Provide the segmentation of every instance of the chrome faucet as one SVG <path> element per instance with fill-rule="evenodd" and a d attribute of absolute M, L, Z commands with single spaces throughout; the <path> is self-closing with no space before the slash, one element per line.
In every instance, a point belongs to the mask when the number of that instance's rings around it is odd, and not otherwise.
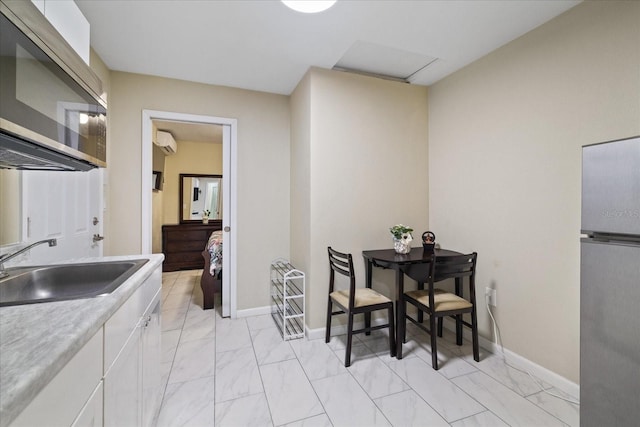
<path fill-rule="evenodd" d="M 13 253 L 3 254 L 5 255 L 0 255 L 0 279 L 9 276 L 4 269 L 4 263 L 23 253 L 36 246 L 42 244 L 47 243 L 49 247 L 57 246 L 57 239 L 46 239 L 34 243 L 27 246 Z"/>

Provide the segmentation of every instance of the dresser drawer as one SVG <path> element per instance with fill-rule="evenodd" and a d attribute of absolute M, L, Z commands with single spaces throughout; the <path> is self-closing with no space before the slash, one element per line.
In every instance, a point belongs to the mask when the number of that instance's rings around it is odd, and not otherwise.
<path fill-rule="evenodd" d="M 167 253 L 190 252 L 200 252 L 205 249 L 206 243 L 206 239 L 204 240 L 178 241 L 172 241 L 167 243 L 166 250 Z"/>
<path fill-rule="evenodd" d="M 169 231 L 167 234 L 168 239 L 173 242 L 193 241 L 194 240 L 202 241 L 206 241 L 211 233 L 211 231 L 205 230 L 194 230 L 192 231 L 186 230 L 182 231 Z"/>
<path fill-rule="evenodd" d="M 204 259 L 201 254 L 202 250 L 197 252 L 193 251 L 191 252 L 187 252 L 171 253 L 165 258 L 165 262 L 172 263 L 188 263 L 193 264 L 194 262 L 199 263 L 204 263 Z"/>
<path fill-rule="evenodd" d="M 223 221 L 215 220 L 206 225 L 197 223 L 173 225 L 165 225 L 162 227 L 163 235 L 163 252 L 165 256 L 165 260 L 163 264 L 163 271 L 171 271 L 189 269 L 200 269 L 204 267 L 204 260 L 202 256 L 202 252 L 205 248 L 208 241 L 209 237 L 213 231 L 221 230 Z"/>

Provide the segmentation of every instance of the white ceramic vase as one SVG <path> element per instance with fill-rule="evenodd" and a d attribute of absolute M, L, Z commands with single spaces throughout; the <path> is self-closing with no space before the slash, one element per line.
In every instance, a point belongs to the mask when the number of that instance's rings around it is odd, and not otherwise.
<path fill-rule="evenodd" d="M 406 254 L 410 252 L 411 250 L 410 243 L 404 243 L 402 239 L 398 239 L 394 237 L 393 236 L 394 248 L 395 252 L 399 254 Z"/>

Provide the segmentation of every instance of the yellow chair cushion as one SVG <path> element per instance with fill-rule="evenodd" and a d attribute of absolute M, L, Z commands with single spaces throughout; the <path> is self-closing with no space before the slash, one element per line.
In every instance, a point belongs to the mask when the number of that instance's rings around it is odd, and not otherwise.
<path fill-rule="evenodd" d="M 361 307 L 378 304 L 386 303 L 391 301 L 390 299 L 374 290 L 369 288 L 357 288 L 355 292 L 355 307 Z M 349 308 L 349 290 L 333 291 L 330 296 L 335 302 L 346 308 Z"/>
<path fill-rule="evenodd" d="M 441 311 L 460 310 L 469 309 L 474 306 L 469 301 L 454 294 L 440 289 L 434 289 L 434 294 L 435 312 Z M 415 290 L 404 293 L 424 305 L 429 307 L 429 294 L 428 290 Z"/>

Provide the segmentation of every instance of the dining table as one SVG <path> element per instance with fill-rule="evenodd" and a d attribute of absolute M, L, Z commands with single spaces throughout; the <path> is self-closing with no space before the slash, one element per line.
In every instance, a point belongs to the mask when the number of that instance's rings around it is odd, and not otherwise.
<path fill-rule="evenodd" d="M 373 267 L 385 269 L 393 269 L 395 273 L 395 324 L 396 346 L 396 357 L 402 360 L 402 339 L 405 331 L 404 306 L 402 298 L 404 293 L 404 276 L 406 275 L 417 282 L 420 290 L 428 280 L 429 264 L 433 252 L 436 257 L 436 280 L 443 280 L 445 277 L 438 277 L 437 266 L 437 259 L 461 255 L 462 253 L 452 250 L 437 248 L 430 250 L 426 250 L 422 247 L 414 247 L 406 254 L 401 254 L 392 249 L 364 250 L 362 254 L 366 265 L 366 287 L 371 288 Z M 462 345 L 462 324 L 457 320 L 456 327 L 457 344 Z M 455 278 L 455 294 L 462 296 L 462 282 L 460 278 Z M 370 316 L 365 316 L 365 326 L 370 327 Z M 418 321 L 422 322 L 423 315 L 421 311 L 418 316 Z"/>

